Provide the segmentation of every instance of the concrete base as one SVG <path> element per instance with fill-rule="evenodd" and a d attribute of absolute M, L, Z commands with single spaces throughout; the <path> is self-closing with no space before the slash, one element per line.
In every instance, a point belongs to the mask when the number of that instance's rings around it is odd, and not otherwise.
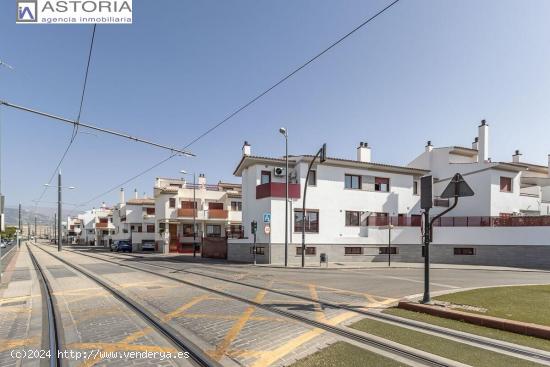
<path fill-rule="evenodd" d="M 446 264 L 478 265 L 510 267 L 518 267 L 532 269 L 550 269 L 550 245 L 546 246 L 528 245 L 529 246 L 513 245 L 452 245 L 430 244 L 430 257 L 431 263 Z M 388 255 L 379 253 L 386 250 L 388 245 L 354 245 L 332 244 L 311 244 L 306 247 L 315 247 L 315 255 L 306 255 L 306 265 L 320 265 L 320 253 L 326 254 L 329 263 L 344 263 L 348 262 L 361 263 L 376 263 L 388 261 Z M 256 244 L 259 251 L 257 258 L 257 264 L 270 264 L 279 265 L 284 264 L 284 244 L 265 244 Z M 396 248 L 397 253 L 391 255 L 391 262 L 412 263 L 421 263 L 425 260 L 422 255 L 422 246 L 417 244 L 403 245 L 391 245 Z M 228 260 L 243 262 L 253 262 L 252 244 L 246 243 L 228 243 Z M 297 255 L 298 244 L 288 244 L 288 264 L 296 265 L 301 263 L 301 255 Z M 345 255 L 345 247 L 363 247 L 363 253 L 359 255 Z M 473 249 L 473 255 L 463 255 L 455 254 L 455 248 L 464 248 Z"/>

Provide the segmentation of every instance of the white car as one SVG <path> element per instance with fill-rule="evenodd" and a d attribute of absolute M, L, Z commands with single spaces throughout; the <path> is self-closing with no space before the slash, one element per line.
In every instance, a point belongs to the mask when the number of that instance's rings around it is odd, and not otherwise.
<path fill-rule="evenodd" d="M 3 240 L 0 244 L 0 248 L 6 248 L 6 244 Z"/>

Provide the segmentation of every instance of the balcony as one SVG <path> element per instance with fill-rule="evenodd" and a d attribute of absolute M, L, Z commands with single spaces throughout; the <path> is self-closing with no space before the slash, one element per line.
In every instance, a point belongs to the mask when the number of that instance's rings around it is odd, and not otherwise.
<path fill-rule="evenodd" d="M 180 217 L 196 217 L 197 215 L 197 210 L 192 208 L 181 208 L 177 210 L 177 216 Z"/>
<path fill-rule="evenodd" d="M 285 198 L 285 183 L 273 182 L 269 183 L 263 184 L 256 186 L 256 199 L 260 199 L 268 197 Z M 301 194 L 300 184 L 289 184 L 289 198 L 298 199 L 300 198 Z"/>
<path fill-rule="evenodd" d="M 99 222 L 97 223 L 96 224 L 96 228 L 108 228 L 108 222 Z"/>
<path fill-rule="evenodd" d="M 227 219 L 228 215 L 228 211 L 227 210 L 219 209 L 209 209 L 208 212 L 208 218 L 211 219 Z"/>

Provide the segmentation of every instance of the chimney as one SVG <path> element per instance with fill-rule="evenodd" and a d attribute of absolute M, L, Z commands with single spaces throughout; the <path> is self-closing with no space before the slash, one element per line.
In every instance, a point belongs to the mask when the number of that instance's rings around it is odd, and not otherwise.
<path fill-rule="evenodd" d="M 367 163 L 371 162 L 371 148 L 369 147 L 367 142 L 360 142 L 358 147 L 357 148 L 357 161 L 363 162 L 367 162 Z"/>
<path fill-rule="evenodd" d="M 250 156 L 251 154 L 251 148 L 250 144 L 246 141 L 245 141 L 242 148 L 242 155 L 245 156 Z"/>
<path fill-rule="evenodd" d="M 482 120 L 478 128 L 479 132 L 478 131 L 479 141 L 479 147 L 478 152 L 479 162 L 484 162 L 488 160 L 489 156 L 489 126 L 486 122 L 486 120 Z"/>
<path fill-rule="evenodd" d="M 478 150 L 479 146 L 479 138 L 477 137 L 475 137 L 473 142 L 472 143 L 472 149 Z"/>
<path fill-rule="evenodd" d="M 124 205 L 125 201 L 125 197 L 124 190 L 122 187 L 120 190 L 120 201 L 119 199 L 120 205 Z"/>
<path fill-rule="evenodd" d="M 137 199 L 138 199 L 138 193 L 137 189 L 134 189 L 134 198 Z"/>
<path fill-rule="evenodd" d="M 202 172 L 200 175 L 199 173 L 198 182 L 198 186 L 202 188 L 206 186 L 206 179 L 204 174 Z"/>
<path fill-rule="evenodd" d="M 425 151 L 427 152 L 431 152 L 433 150 L 433 146 L 431 142 L 432 141 L 427 141 L 427 143 L 425 147 Z"/>
<path fill-rule="evenodd" d="M 519 150 L 515 150 L 515 154 L 512 157 L 513 162 L 515 163 L 519 163 L 520 161 L 520 156 L 522 155 Z"/>

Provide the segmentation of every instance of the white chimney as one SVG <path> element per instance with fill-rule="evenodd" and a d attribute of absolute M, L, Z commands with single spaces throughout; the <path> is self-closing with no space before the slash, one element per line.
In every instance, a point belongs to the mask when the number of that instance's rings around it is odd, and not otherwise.
<path fill-rule="evenodd" d="M 479 130 L 478 134 L 479 138 L 479 147 L 478 152 L 479 162 L 483 162 L 488 161 L 489 157 L 489 126 L 486 122 L 486 120 L 482 120 L 479 126 L 478 130 Z"/>
<path fill-rule="evenodd" d="M 367 163 L 371 162 L 371 148 L 369 147 L 367 142 L 360 142 L 359 146 L 357 148 L 357 161 L 363 162 L 367 162 Z"/>
<path fill-rule="evenodd" d="M 251 154 L 251 148 L 250 144 L 246 141 L 245 141 L 242 148 L 242 155 L 245 156 L 250 156 Z"/>
<path fill-rule="evenodd" d="M 200 175 L 199 173 L 198 181 L 198 185 L 202 188 L 206 186 L 206 180 L 205 175 L 201 173 Z"/>
<path fill-rule="evenodd" d="M 425 151 L 427 152 L 431 152 L 433 150 L 433 146 L 431 142 L 432 141 L 427 141 L 427 143 L 425 147 Z"/>
<path fill-rule="evenodd" d="M 119 201 L 121 205 L 124 205 L 125 201 L 125 197 L 124 190 L 122 187 L 120 190 L 120 199 Z"/>
<path fill-rule="evenodd" d="M 513 162 L 515 163 L 519 163 L 520 161 L 520 156 L 522 155 L 519 150 L 516 150 L 514 155 L 512 157 Z"/>
<path fill-rule="evenodd" d="M 138 193 L 137 189 L 134 189 L 134 198 L 137 199 L 138 199 Z"/>
<path fill-rule="evenodd" d="M 473 142 L 472 143 L 472 149 L 478 150 L 479 146 L 479 138 L 477 137 L 475 137 Z"/>

